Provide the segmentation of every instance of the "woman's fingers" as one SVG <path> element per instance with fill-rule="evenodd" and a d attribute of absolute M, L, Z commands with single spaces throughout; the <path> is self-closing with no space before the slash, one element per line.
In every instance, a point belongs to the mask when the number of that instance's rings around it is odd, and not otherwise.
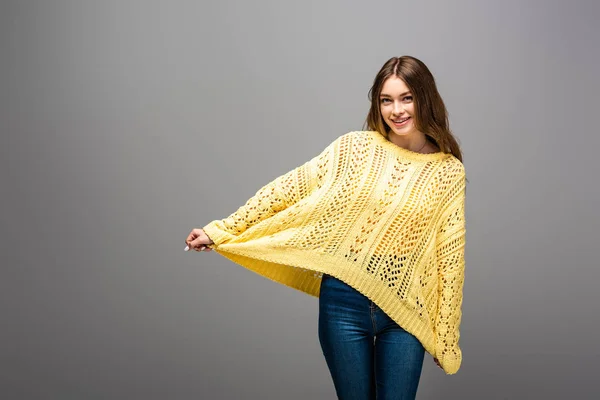
<path fill-rule="evenodd" d="M 185 241 L 186 245 L 190 246 L 189 247 L 189 248 L 193 248 L 193 247 L 192 243 L 197 239 L 199 238 L 200 234 L 201 231 L 198 229 L 193 229 L 188 236 Z"/>
<path fill-rule="evenodd" d="M 202 251 L 206 249 L 207 249 L 207 240 L 205 236 L 200 236 L 195 239 L 189 243 L 189 244 L 190 249 L 193 249 L 197 251 Z"/>
<path fill-rule="evenodd" d="M 204 245 L 203 245 L 198 249 L 195 250 L 198 251 L 206 251 L 204 252 L 212 251 L 212 249 Z"/>
<path fill-rule="evenodd" d="M 211 251 L 211 249 L 206 245 L 213 242 L 203 233 L 202 229 L 197 228 L 193 229 L 186 239 L 185 241 L 186 245 L 185 251 L 193 250 L 198 251 Z"/>
<path fill-rule="evenodd" d="M 203 245 L 201 242 L 200 238 L 195 237 L 192 241 L 191 240 L 188 244 L 191 250 L 192 249 L 198 251 L 199 248 Z"/>
<path fill-rule="evenodd" d="M 185 243 L 188 245 L 199 236 L 193 231 L 192 231 L 185 240 Z"/>

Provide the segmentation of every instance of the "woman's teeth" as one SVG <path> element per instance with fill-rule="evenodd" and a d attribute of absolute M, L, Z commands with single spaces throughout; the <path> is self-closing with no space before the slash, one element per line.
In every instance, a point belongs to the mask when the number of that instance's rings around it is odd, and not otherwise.
<path fill-rule="evenodd" d="M 411 118 L 409 117 L 404 119 L 398 120 L 391 120 L 395 123 L 394 124 L 398 126 L 403 125 Z"/>

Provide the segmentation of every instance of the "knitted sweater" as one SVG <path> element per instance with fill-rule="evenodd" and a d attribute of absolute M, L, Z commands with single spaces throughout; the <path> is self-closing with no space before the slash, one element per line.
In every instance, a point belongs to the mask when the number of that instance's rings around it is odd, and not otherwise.
<path fill-rule="evenodd" d="M 464 165 L 453 155 L 443 152 L 424 154 L 410 151 L 394 144 L 378 133 L 371 131 L 357 131 L 341 135 L 314 158 L 262 187 L 242 206 L 227 218 L 210 222 L 203 229 L 213 242 L 209 247 L 226 258 L 260 275 L 313 296 L 319 297 L 321 280 L 324 273 L 340 279 L 370 299 L 404 329 L 414 335 L 431 355 L 437 358 L 447 375 L 458 372 L 462 358 L 459 340 L 464 273 L 465 222 L 464 207 L 466 189 Z"/>

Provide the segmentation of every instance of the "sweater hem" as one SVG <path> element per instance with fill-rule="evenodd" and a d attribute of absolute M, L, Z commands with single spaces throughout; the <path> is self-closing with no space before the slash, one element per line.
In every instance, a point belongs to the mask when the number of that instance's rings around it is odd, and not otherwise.
<path fill-rule="evenodd" d="M 374 302 L 377 306 L 400 326 L 419 340 L 427 352 L 435 357 L 435 339 L 431 325 L 415 317 L 415 308 L 404 302 L 400 301 L 391 293 L 386 283 L 377 278 L 376 274 L 370 274 L 357 267 L 352 270 L 352 263 L 340 264 L 338 257 L 323 253 L 315 257 L 314 251 L 309 252 L 305 250 L 286 247 L 281 249 L 264 247 L 264 255 L 256 255 L 256 242 L 252 246 L 252 250 L 246 255 L 244 251 L 244 243 L 226 244 L 213 246 L 214 251 L 234 262 L 266 278 L 293 288 L 315 297 L 319 297 L 322 274 L 331 275 L 344 282 Z"/>

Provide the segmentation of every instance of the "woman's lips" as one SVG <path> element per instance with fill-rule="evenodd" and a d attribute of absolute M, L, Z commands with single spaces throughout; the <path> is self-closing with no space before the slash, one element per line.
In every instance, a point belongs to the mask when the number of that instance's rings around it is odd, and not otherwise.
<path fill-rule="evenodd" d="M 395 122 L 398 121 L 403 121 L 401 120 L 392 120 L 393 124 L 397 127 L 401 127 L 407 124 L 407 123 L 410 119 L 410 117 L 408 117 L 402 122 Z"/>

